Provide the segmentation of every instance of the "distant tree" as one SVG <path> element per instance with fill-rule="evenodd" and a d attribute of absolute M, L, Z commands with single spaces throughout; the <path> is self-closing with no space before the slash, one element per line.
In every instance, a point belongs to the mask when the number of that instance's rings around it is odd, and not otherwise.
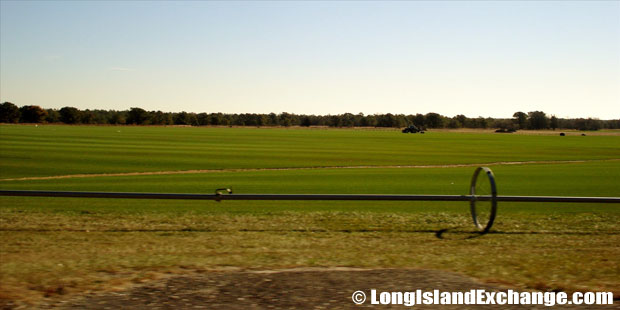
<path fill-rule="evenodd" d="M 377 124 L 376 116 L 374 115 L 366 115 L 362 120 L 361 126 L 368 127 L 375 127 Z"/>
<path fill-rule="evenodd" d="M 306 116 L 301 117 L 301 122 L 300 126 L 307 127 L 311 126 L 312 122 L 310 116 L 304 115 Z"/>
<path fill-rule="evenodd" d="M 173 117 L 173 121 L 175 125 L 191 125 L 192 120 L 188 112 L 183 111 L 183 112 L 178 113 Z"/>
<path fill-rule="evenodd" d="M 554 114 L 550 119 L 549 125 L 554 131 L 557 127 L 558 129 L 559 123 L 557 118 Z"/>
<path fill-rule="evenodd" d="M 221 125 L 225 125 L 228 126 L 232 125 L 232 122 L 231 115 L 227 114 L 219 113 L 217 113 L 221 115 Z"/>
<path fill-rule="evenodd" d="M 606 128 L 613 129 L 620 129 L 620 119 L 616 119 L 618 120 L 609 120 L 605 121 L 606 127 Z"/>
<path fill-rule="evenodd" d="M 132 124 L 141 125 L 146 123 L 149 119 L 149 114 L 143 109 L 134 107 L 129 110 L 126 121 L 127 124 Z"/>
<path fill-rule="evenodd" d="M 284 118 L 279 120 L 279 124 L 282 126 L 287 127 L 291 126 L 292 124 L 291 120 L 287 118 Z"/>
<path fill-rule="evenodd" d="M 79 123 L 81 119 L 80 115 L 81 113 L 77 108 L 71 107 L 64 107 L 59 110 L 60 115 L 60 119 L 63 123 L 70 124 L 74 124 Z"/>
<path fill-rule="evenodd" d="M 418 114 L 420 113 L 416 114 L 413 121 L 413 125 L 417 126 L 419 128 L 424 128 L 425 124 L 425 116 L 422 114 Z"/>
<path fill-rule="evenodd" d="M 465 115 L 460 114 L 460 115 L 455 116 L 455 118 L 458 122 L 459 123 L 458 127 L 466 127 L 468 119 Z"/>
<path fill-rule="evenodd" d="M 526 113 L 522 112 L 515 112 L 513 115 L 514 119 L 515 117 L 515 122 L 517 125 L 519 129 L 525 129 L 527 128 L 527 124 L 528 116 Z"/>
<path fill-rule="evenodd" d="M 252 114 L 251 116 L 254 122 L 256 127 L 264 126 L 266 122 L 264 120 L 261 114 Z"/>
<path fill-rule="evenodd" d="M 587 119 L 579 118 L 581 119 L 576 119 L 574 122 L 575 129 L 582 130 L 598 130 L 602 128 L 601 120 L 589 118 Z"/>
<path fill-rule="evenodd" d="M 355 117 L 353 114 L 349 113 L 346 113 L 340 116 L 340 118 L 341 120 L 339 126 L 344 127 L 354 127 L 355 125 Z"/>
<path fill-rule="evenodd" d="M 340 118 L 336 115 L 328 115 L 327 118 L 327 125 L 331 127 L 338 127 L 340 123 Z"/>
<path fill-rule="evenodd" d="M 396 123 L 391 127 L 398 127 L 396 128 L 404 127 L 408 125 L 406 116 L 402 114 L 397 114 L 399 115 L 395 115 L 395 119 Z"/>
<path fill-rule="evenodd" d="M 428 113 L 424 116 L 425 124 L 426 126 L 430 128 L 442 128 L 444 127 L 443 118 L 442 116 L 436 113 Z"/>
<path fill-rule="evenodd" d="M 38 106 L 32 105 L 24 106 L 19 109 L 21 114 L 20 118 L 20 122 L 25 123 L 40 123 L 44 121 L 47 114 L 45 110 Z"/>
<path fill-rule="evenodd" d="M 269 121 L 269 125 L 274 126 L 275 126 L 279 125 L 278 118 L 278 116 L 274 113 L 270 113 L 268 116 Z"/>
<path fill-rule="evenodd" d="M 516 127 L 518 126 L 516 123 L 509 119 L 495 119 L 493 123 L 493 127 L 496 128 L 501 129 L 505 131 L 515 131 L 519 128 Z"/>
<path fill-rule="evenodd" d="M 269 126 L 269 119 L 268 115 L 264 114 L 260 114 L 259 116 L 258 114 L 259 121 L 259 125 L 262 126 Z"/>
<path fill-rule="evenodd" d="M 198 119 L 197 121 L 196 113 L 189 113 L 189 121 L 190 125 L 195 126 L 199 126 Z"/>
<path fill-rule="evenodd" d="M 108 123 L 114 125 L 125 124 L 126 122 L 125 116 L 123 112 L 113 111 L 112 112 L 108 118 Z"/>
<path fill-rule="evenodd" d="M 354 116 L 354 126 L 360 127 L 364 121 L 365 117 L 363 113 L 362 114 L 361 112 L 355 115 Z"/>
<path fill-rule="evenodd" d="M 111 116 L 114 111 L 96 109 L 98 110 L 85 110 L 90 113 L 91 113 L 92 117 L 91 122 L 94 124 L 108 124 Z"/>
<path fill-rule="evenodd" d="M 286 112 L 282 112 L 282 113 L 278 115 L 278 124 L 282 126 L 288 127 L 293 125 L 292 119 L 292 115 Z"/>
<path fill-rule="evenodd" d="M 15 123 L 19 122 L 20 116 L 21 114 L 19 108 L 15 105 L 9 102 L 5 102 L 0 105 L 0 123 Z"/>
<path fill-rule="evenodd" d="M 588 118 L 587 121 L 588 126 L 588 130 L 598 130 L 602 128 L 602 122 L 598 119 Z"/>
<path fill-rule="evenodd" d="M 80 122 L 83 124 L 91 124 L 96 123 L 96 119 L 95 114 L 91 111 L 89 110 L 85 110 L 80 113 Z"/>
<path fill-rule="evenodd" d="M 223 115 L 222 113 L 211 113 L 210 115 L 209 113 L 209 118 L 208 123 L 211 125 L 226 125 L 222 123 L 225 121 L 224 120 Z"/>
<path fill-rule="evenodd" d="M 45 119 L 45 122 L 50 123 L 56 123 L 60 122 L 60 114 L 57 110 L 53 109 L 46 109 L 47 115 Z"/>
<path fill-rule="evenodd" d="M 235 122 L 235 125 L 248 126 L 260 126 L 259 118 L 256 114 L 244 113 L 246 114 L 241 114 L 237 115 Z"/>
<path fill-rule="evenodd" d="M 209 115 L 206 113 L 200 113 L 196 115 L 196 120 L 198 124 L 198 126 L 204 126 L 209 125 Z"/>
<path fill-rule="evenodd" d="M 159 111 L 149 113 L 149 118 L 150 124 L 157 125 L 169 125 L 173 124 L 173 121 L 171 113 L 165 113 L 161 111 L 157 110 Z"/>
<path fill-rule="evenodd" d="M 393 114 L 389 113 L 385 114 L 376 115 L 377 117 L 377 126 L 380 127 L 394 127 L 393 125 L 395 122 L 395 118 Z"/>
<path fill-rule="evenodd" d="M 489 122 L 486 118 L 479 116 L 478 118 L 474 119 L 473 120 L 473 124 L 474 128 L 481 128 L 485 129 L 489 127 Z"/>
<path fill-rule="evenodd" d="M 541 111 L 533 111 L 528 113 L 528 128 L 537 130 L 540 129 L 544 129 L 548 128 L 548 119 L 545 113 Z"/>
<path fill-rule="evenodd" d="M 0 122 L 16 122 L 20 121 L 27 122 L 56 122 L 60 121 L 70 124 L 86 123 L 93 124 L 110 124 L 165 125 L 174 124 L 198 126 L 213 125 L 268 126 L 316 126 L 349 127 L 357 126 L 370 127 L 401 127 L 412 124 L 422 129 L 447 127 L 452 128 L 490 128 L 514 129 L 525 128 L 533 129 L 558 128 L 589 130 L 596 130 L 604 128 L 615 129 L 620 129 L 620 120 L 578 119 L 560 119 L 554 116 L 548 117 L 542 111 L 534 111 L 527 114 L 520 112 L 514 113 L 513 119 L 475 118 L 468 118 L 463 115 L 457 115 L 451 118 L 435 113 L 408 115 L 387 113 L 370 115 L 346 113 L 337 115 L 310 115 L 286 113 L 277 114 L 273 113 L 267 114 L 243 113 L 244 114 L 202 113 L 197 114 L 188 112 L 173 113 L 158 111 L 146 111 L 140 108 L 133 108 L 125 111 L 103 110 L 98 109 L 81 111 L 73 107 L 64 107 L 60 110 L 50 109 L 44 110 L 37 106 L 27 106 L 20 108 L 9 102 L 0 104 Z M 509 126 L 508 122 L 512 122 L 513 126 Z"/>
<path fill-rule="evenodd" d="M 461 123 L 454 117 L 455 118 L 450 118 L 447 122 L 446 126 L 449 128 L 459 128 L 461 127 Z"/>

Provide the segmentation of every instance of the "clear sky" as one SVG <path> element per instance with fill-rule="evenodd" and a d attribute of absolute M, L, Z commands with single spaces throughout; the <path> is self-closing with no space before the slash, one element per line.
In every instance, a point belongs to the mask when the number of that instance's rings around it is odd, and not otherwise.
<path fill-rule="evenodd" d="M 539 110 L 562 117 L 620 118 L 620 1 L 360 1 L 327 2 L 323 1 L 230 2 L 182 1 L 131 2 L 111 1 L 0 1 L 0 101 L 54 108 L 66 106 L 123 110 L 131 107 L 167 111 L 250 113 L 284 112 L 313 114 L 366 113 L 440 113 L 444 115 L 511 117 L 514 112 Z"/>

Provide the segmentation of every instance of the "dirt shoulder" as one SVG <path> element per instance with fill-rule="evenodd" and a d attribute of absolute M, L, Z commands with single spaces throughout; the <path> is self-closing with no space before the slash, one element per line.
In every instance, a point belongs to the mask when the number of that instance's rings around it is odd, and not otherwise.
<path fill-rule="evenodd" d="M 298 269 L 255 271 L 221 271 L 171 277 L 150 282 L 121 291 L 102 293 L 90 293 L 71 300 L 50 302 L 39 306 L 40 309 L 351 309 L 355 308 L 402 309 L 403 305 L 370 305 L 370 290 L 375 288 L 378 292 L 423 290 L 458 291 L 466 292 L 473 289 L 484 289 L 488 291 L 506 290 L 507 288 L 497 285 L 481 283 L 474 279 L 453 273 L 433 270 L 388 269 L 310 268 Z M 477 306 L 476 309 L 549 309 L 545 306 L 493 305 Z M 415 309 L 469 309 L 472 305 L 416 305 Z M 367 294 L 366 303 L 356 306 L 351 299 L 352 293 L 359 290 Z M 572 306 L 554 307 L 554 309 L 591 309 L 595 308 L 618 309 L 618 305 L 604 306 Z M 5 304 L 3 309 L 12 309 L 18 306 Z"/>

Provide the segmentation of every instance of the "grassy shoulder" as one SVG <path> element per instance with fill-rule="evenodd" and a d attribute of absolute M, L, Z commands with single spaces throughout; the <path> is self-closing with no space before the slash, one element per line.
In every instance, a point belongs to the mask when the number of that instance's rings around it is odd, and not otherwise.
<path fill-rule="evenodd" d="M 467 213 L 443 212 L 396 213 L 358 212 L 279 212 L 259 214 L 202 213 L 152 213 L 148 214 L 88 213 L 78 214 L 31 212 L 3 208 L 1 237 L 3 241 L 1 272 L 3 298 L 35 301 L 44 296 L 79 293 L 88 290 L 107 290 L 145 281 L 169 273 L 181 273 L 230 268 L 255 269 L 271 269 L 297 267 L 329 267 L 338 266 L 380 268 L 426 268 L 458 272 L 486 281 L 522 288 L 546 290 L 610 290 L 620 294 L 618 262 L 620 255 L 620 233 L 616 224 L 620 221 L 620 212 L 577 212 L 551 215 L 517 212 L 499 218 L 493 233 L 482 236 L 474 233 Z"/>

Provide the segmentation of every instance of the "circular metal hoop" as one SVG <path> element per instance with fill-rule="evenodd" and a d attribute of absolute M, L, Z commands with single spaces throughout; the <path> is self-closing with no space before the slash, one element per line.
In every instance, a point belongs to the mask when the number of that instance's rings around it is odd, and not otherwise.
<path fill-rule="evenodd" d="M 497 192 L 494 174 L 489 167 L 480 167 L 475 170 L 472 178 L 470 188 L 470 196 L 471 194 L 470 206 L 471 214 L 475 225 L 481 232 L 485 233 L 489 231 L 492 226 L 496 216 L 497 206 Z M 488 218 L 480 218 L 481 208 L 479 205 L 479 201 L 490 201 L 490 208 Z M 484 174 L 488 178 L 489 188 L 485 189 L 485 193 L 477 192 L 476 187 L 485 180 L 483 179 L 479 181 L 479 178 L 485 178 Z"/>

